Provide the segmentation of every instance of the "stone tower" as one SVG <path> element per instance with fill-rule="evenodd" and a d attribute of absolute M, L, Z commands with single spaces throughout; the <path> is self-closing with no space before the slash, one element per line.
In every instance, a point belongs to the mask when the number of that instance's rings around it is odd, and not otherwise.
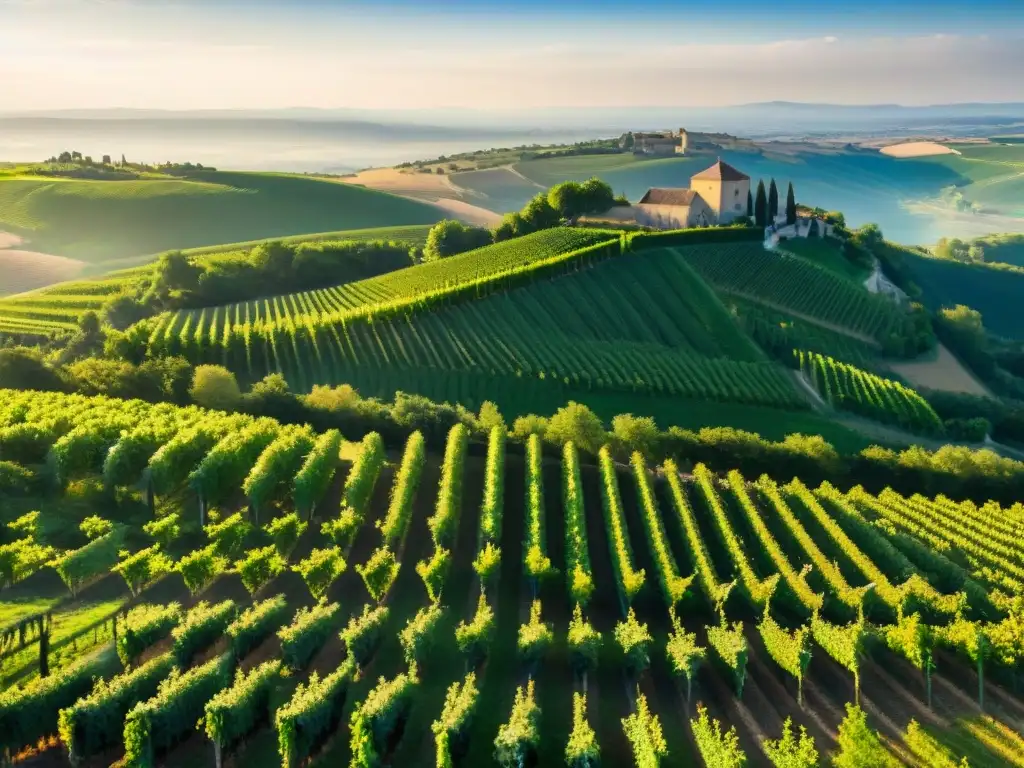
<path fill-rule="evenodd" d="M 679 136 L 680 142 L 677 148 L 677 153 L 681 154 L 685 154 L 687 150 L 688 146 L 688 134 L 685 128 L 679 128 Z"/>
<path fill-rule="evenodd" d="M 740 216 L 746 215 L 747 197 L 750 190 L 750 178 L 741 172 L 719 159 L 716 163 L 707 169 L 691 177 L 691 189 L 699 194 L 714 212 L 718 223 L 725 224 Z"/>

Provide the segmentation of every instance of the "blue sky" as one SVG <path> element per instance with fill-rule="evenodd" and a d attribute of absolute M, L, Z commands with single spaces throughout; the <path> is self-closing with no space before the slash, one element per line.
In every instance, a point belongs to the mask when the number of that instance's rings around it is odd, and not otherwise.
<path fill-rule="evenodd" d="M 876 0 L 813 2 L 790 0 L 738 0 L 725 4 L 678 0 L 439 0 L 332 0 L 0 0 L 0 103 L 8 110 L 114 107 L 185 109 L 215 108 L 342 107 L 380 109 L 458 107 L 521 109 L 549 107 L 712 106 L 778 99 L 815 102 L 932 104 L 966 101 L 1024 101 L 1024 0 Z"/>

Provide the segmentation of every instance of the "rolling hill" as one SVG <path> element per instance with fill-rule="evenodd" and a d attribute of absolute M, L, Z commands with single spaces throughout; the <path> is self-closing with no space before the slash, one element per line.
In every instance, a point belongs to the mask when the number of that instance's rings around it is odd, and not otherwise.
<path fill-rule="evenodd" d="M 0 230 L 9 230 L 27 239 L 33 250 L 92 263 L 157 253 L 161 251 L 231 243 L 267 238 L 359 228 L 433 223 L 444 217 L 442 212 L 431 205 L 352 185 L 286 174 L 226 172 L 194 172 L 184 179 L 142 179 L 126 181 L 101 181 L 41 178 L 0 178 Z"/>
<path fill-rule="evenodd" d="M 512 418 L 576 399 L 608 418 L 623 411 L 656 417 L 663 422 L 695 427 L 726 423 L 778 438 L 795 429 L 823 435 L 846 446 L 858 440 L 819 410 L 828 409 L 792 371 L 794 349 L 832 355 L 873 372 L 882 353 L 877 339 L 905 332 L 906 313 L 886 299 L 871 295 L 856 280 L 815 262 L 822 249 L 809 248 L 804 256 L 765 252 L 754 230 L 693 230 L 662 236 L 623 237 L 619 233 L 584 229 L 551 229 L 440 260 L 341 286 L 160 315 L 129 329 L 128 336 L 137 356 L 183 355 L 193 362 L 225 364 L 246 384 L 278 371 L 296 392 L 306 392 L 318 385 L 352 384 L 364 395 L 390 399 L 398 390 L 475 408 L 490 399 Z M 851 409 L 870 411 L 869 395 L 851 387 Z"/>
<path fill-rule="evenodd" d="M 100 309 L 104 303 L 119 295 L 136 293 L 151 277 L 155 254 L 92 266 L 106 273 L 112 265 L 138 262 L 142 265 L 115 270 L 96 278 L 69 281 L 8 298 L 0 298 L 0 332 L 24 335 L 44 335 L 74 328 L 83 313 Z M 274 240 L 292 244 L 361 240 L 384 240 L 423 246 L 431 225 L 407 225 L 402 226 L 349 230 L 268 239 L 188 249 L 184 251 L 189 257 L 203 264 L 246 259 L 254 246 Z M 0 285 L 15 285 L 15 277 L 4 274 L 0 277 Z M 5 252 L 0 250 L 0 265 Z"/>
<path fill-rule="evenodd" d="M 981 312 L 986 329 L 994 334 L 1012 339 L 1024 339 L 1024 320 L 1020 308 L 1021 297 L 1024 293 L 1024 273 L 1019 269 L 1003 269 L 982 264 L 966 264 L 950 260 L 929 257 L 901 248 L 900 253 L 908 275 L 921 290 L 923 303 L 933 310 L 963 304 Z"/>

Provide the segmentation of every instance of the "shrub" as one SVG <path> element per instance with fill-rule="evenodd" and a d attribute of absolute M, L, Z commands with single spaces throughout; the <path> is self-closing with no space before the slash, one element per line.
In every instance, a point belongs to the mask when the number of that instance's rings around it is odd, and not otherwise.
<path fill-rule="evenodd" d="M 501 726 L 495 739 L 495 758 L 503 767 L 524 766 L 528 757 L 536 748 L 539 742 L 538 722 L 540 715 L 540 709 L 535 700 L 534 691 L 534 680 L 530 679 L 525 690 L 521 686 L 517 689 L 509 720 Z"/>
<path fill-rule="evenodd" d="M 220 521 L 205 526 L 205 531 L 210 541 L 215 544 L 217 553 L 227 558 L 236 559 L 241 552 L 247 537 L 252 529 L 251 525 L 246 521 L 240 513 L 236 512 Z"/>
<path fill-rule="evenodd" d="M 149 522 L 143 525 L 143 531 L 155 540 L 159 545 L 165 549 L 180 536 L 181 530 L 179 516 L 177 513 L 171 513 L 160 518 Z"/>
<path fill-rule="evenodd" d="M 53 563 L 62 580 L 74 596 L 85 582 L 112 569 L 117 562 L 123 538 L 120 528 L 91 541 L 81 548 L 65 553 Z"/>
<path fill-rule="evenodd" d="M 160 685 L 155 697 L 135 705 L 126 716 L 124 728 L 125 760 L 127 764 L 139 768 L 156 768 L 155 756 L 168 749 L 191 732 L 202 715 L 205 705 L 213 696 L 230 682 L 231 661 L 229 656 L 221 656 L 182 674 L 175 670 Z"/>
<path fill-rule="evenodd" d="M 411 667 L 420 667 L 422 663 L 433 646 L 445 610 L 435 603 L 421 609 L 407 623 L 399 635 L 399 639 L 404 651 L 406 663 Z"/>
<path fill-rule="evenodd" d="M 407 713 L 418 681 L 412 672 L 400 674 L 390 681 L 381 676 L 377 685 L 369 692 L 364 700 L 353 712 L 350 725 L 352 759 L 350 765 L 356 768 L 371 768 L 381 763 L 381 752 L 385 750 L 389 738 L 398 724 Z"/>
<path fill-rule="evenodd" d="M 237 613 L 235 603 L 229 599 L 214 605 L 210 605 L 202 600 L 187 612 L 183 619 L 172 631 L 174 654 L 182 666 L 187 666 L 196 653 L 212 644 L 217 638 L 223 635 Z"/>
<path fill-rule="evenodd" d="M 189 393 L 193 401 L 199 405 L 213 410 L 228 411 L 236 410 L 241 403 L 242 397 L 240 389 L 234 374 L 222 366 L 212 365 L 200 365 L 195 368 L 193 375 L 193 381 Z"/>
<path fill-rule="evenodd" d="M 252 594 L 266 584 L 273 578 L 285 570 L 286 566 L 285 560 L 281 557 L 274 545 L 248 551 L 246 558 L 238 562 L 236 567 L 245 587 Z"/>
<path fill-rule="evenodd" d="M 833 757 L 833 765 L 837 768 L 862 768 L 867 765 L 876 768 L 896 768 L 902 764 L 884 748 L 877 733 L 868 726 L 866 714 L 860 707 L 848 702 L 846 708 L 847 715 L 839 725 L 837 742 L 838 750 Z"/>
<path fill-rule="evenodd" d="M 247 674 L 239 669 L 231 686 L 217 693 L 205 704 L 203 722 L 207 734 L 214 743 L 219 757 L 220 752 L 248 734 L 269 715 L 271 694 L 281 678 L 282 667 L 280 660 L 270 660 L 256 667 Z"/>
<path fill-rule="evenodd" d="M 236 659 L 242 659 L 273 633 L 284 625 L 287 617 L 288 607 L 284 595 L 279 594 L 271 598 L 256 602 L 242 613 L 226 628 L 225 632 Z"/>
<path fill-rule="evenodd" d="M 650 662 L 649 649 L 653 639 L 649 632 L 646 624 L 642 624 L 637 620 L 634 610 L 630 607 L 626 621 L 617 623 L 614 629 L 615 639 L 621 650 L 625 659 L 627 671 L 634 676 L 640 673 L 648 667 Z"/>
<path fill-rule="evenodd" d="M 94 678 L 109 672 L 111 656 L 107 655 L 90 655 L 43 678 L 37 678 L 24 687 L 14 686 L 0 692 L 0 748 L 16 751 L 33 744 L 43 737 L 56 732 L 58 727 L 58 714 L 60 710 L 71 706 L 82 697 L 87 695 L 92 687 Z"/>
<path fill-rule="evenodd" d="M 166 605 L 143 604 L 131 609 L 119 623 L 120 627 L 116 645 L 117 653 L 123 664 L 129 666 L 148 648 L 171 633 L 174 627 L 178 625 L 182 618 L 181 607 L 177 602 Z"/>
<path fill-rule="evenodd" d="M 287 559 L 292 550 L 308 526 L 308 523 L 301 521 L 297 513 L 293 512 L 275 519 L 265 529 L 273 541 L 273 545 L 281 557 Z"/>
<path fill-rule="evenodd" d="M 80 525 L 80 529 L 90 541 L 105 535 L 111 532 L 113 528 L 113 523 L 98 516 L 93 515 L 85 518 Z"/>
<path fill-rule="evenodd" d="M 462 620 L 456 628 L 456 640 L 460 651 L 466 655 L 470 665 L 474 666 L 486 656 L 493 635 L 495 623 L 494 611 L 487 602 L 485 594 L 481 591 L 479 596 L 477 609 L 473 619 L 468 625 Z"/>
<path fill-rule="evenodd" d="M 542 605 L 538 598 L 532 602 L 529 622 L 520 626 L 518 637 L 518 650 L 525 661 L 529 664 L 536 662 L 553 641 L 554 637 L 551 625 L 543 622 L 541 618 Z"/>
<path fill-rule="evenodd" d="M 280 629 L 277 634 L 281 640 L 282 658 L 289 667 L 296 670 L 303 668 L 317 651 L 321 648 L 333 630 L 340 608 L 340 604 L 321 601 L 316 606 L 300 609 L 290 624 Z"/>
<path fill-rule="evenodd" d="M 279 750 L 284 768 L 297 768 L 312 751 L 319 738 L 335 725 L 340 714 L 346 693 L 356 671 L 355 661 L 349 656 L 335 672 L 323 678 L 313 671 L 307 684 L 300 683 L 290 701 L 277 711 L 275 719 Z"/>
<path fill-rule="evenodd" d="M 722 733 L 719 721 L 711 719 L 703 705 L 698 705 L 698 718 L 691 721 L 693 735 L 705 764 L 719 768 L 741 768 L 746 765 L 746 758 L 739 746 L 738 737 L 734 726 L 726 733 Z"/>
<path fill-rule="evenodd" d="M 172 569 L 173 565 L 169 558 L 161 552 L 158 545 L 154 545 L 126 557 L 111 569 L 123 577 L 133 595 L 137 595 L 145 586 Z"/>
<path fill-rule="evenodd" d="M 340 460 L 340 450 L 343 436 L 336 430 L 329 430 L 318 437 L 295 477 L 293 485 L 293 496 L 296 509 L 304 515 L 311 515 L 316 504 L 323 496 L 330 484 Z"/>
<path fill-rule="evenodd" d="M 352 617 L 344 630 L 340 634 L 341 638 L 345 644 L 349 655 L 353 656 L 359 665 L 365 664 L 369 660 L 379 641 L 384 625 L 389 615 L 389 609 L 385 606 L 379 606 L 372 608 L 366 604 L 361 615 Z"/>
<path fill-rule="evenodd" d="M 819 755 L 812 737 L 808 735 L 805 727 L 801 725 L 799 737 L 795 734 L 791 718 L 787 717 L 783 725 L 783 730 L 780 738 L 776 740 L 766 739 L 763 745 L 766 754 L 776 768 L 816 768 L 819 764 Z"/>
<path fill-rule="evenodd" d="M 394 554 L 386 545 L 381 545 L 371 556 L 365 564 L 357 565 L 356 569 L 362 578 L 369 594 L 375 602 L 379 602 L 385 595 L 397 577 L 400 566 Z"/>
<path fill-rule="evenodd" d="M 323 597 L 332 583 L 346 570 L 347 565 L 338 546 L 325 548 L 313 549 L 307 558 L 297 563 L 292 569 L 300 574 L 314 598 L 319 599 Z"/>
<path fill-rule="evenodd" d="M 73 763 L 97 754 L 106 749 L 120 743 L 124 720 L 127 713 L 138 701 L 149 699 L 156 694 L 160 682 L 169 676 L 175 666 L 174 656 L 169 653 L 157 657 L 134 670 L 128 671 L 109 680 L 97 679 L 92 691 L 59 713 L 58 733 Z"/>
<path fill-rule="evenodd" d="M 228 560 L 218 555 L 216 543 L 195 551 L 181 558 L 175 567 L 181 574 L 188 588 L 193 595 L 205 588 L 216 576 L 224 572 L 228 566 Z"/>

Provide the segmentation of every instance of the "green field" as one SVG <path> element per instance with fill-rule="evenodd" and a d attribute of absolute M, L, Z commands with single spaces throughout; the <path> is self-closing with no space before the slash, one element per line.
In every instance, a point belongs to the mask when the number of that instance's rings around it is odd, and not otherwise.
<path fill-rule="evenodd" d="M 105 302 L 118 295 L 138 293 L 152 276 L 154 255 L 93 266 L 105 273 L 100 277 L 61 283 L 11 298 L 0 299 L 0 332 L 43 335 L 72 329 L 87 310 L 99 311 Z M 388 240 L 422 246 L 425 242 L 430 225 L 408 225 L 402 226 L 338 231 L 211 246 L 184 250 L 186 254 L 204 264 L 247 258 L 252 248 L 261 243 L 277 240 L 290 244 L 312 243 L 351 240 Z M 137 262 L 141 265 L 108 272 L 109 267 Z"/>
<path fill-rule="evenodd" d="M 182 180 L 85 181 L 69 179 L 17 178 L 0 180 L 0 228 L 23 236 L 34 250 L 96 263 L 157 253 L 168 249 L 197 247 L 308 233 L 413 224 L 429 224 L 443 218 L 442 212 L 430 205 L 356 186 L 285 174 L 227 172 L 196 172 Z"/>
<path fill-rule="evenodd" d="M 43 428 L 50 450 L 46 461 L 74 483 L 105 486 L 94 511 L 108 521 L 131 504 L 147 513 L 125 524 L 135 558 L 151 566 L 130 573 L 140 611 L 118 614 L 118 643 L 102 633 L 71 647 L 55 623 L 46 679 L 31 661 L 0 696 L 0 747 L 14 754 L 37 743 L 47 764 L 111 763 L 215 766 L 213 742 L 224 759 L 257 768 L 304 764 L 320 768 L 377 760 L 394 765 L 431 768 L 452 749 L 458 765 L 497 766 L 496 742 L 512 716 L 518 686 L 533 704 L 520 748 L 527 764 L 560 765 L 573 727 L 573 693 L 586 693 L 582 718 L 606 765 L 645 766 L 633 756 L 644 742 L 621 721 L 639 710 L 655 716 L 664 730 L 663 765 L 720 765 L 696 704 L 736 735 L 732 749 L 753 764 L 766 764 L 764 736 L 779 737 L 785 717 L 804 729 L 822 758 L 840 747 L 835 736 L 848 702 L 859 701 L 886 744 L 916 766 L 945 753 L 980 766 L 1024 766 L 1024 741 L 1014 732 L 1017 620 L 999 607 L 1024 592 L 1020 508 L 823 486 L 714 474 L 700 464 L 683 476 L 673 461 L 624 460 L 608 444 L 594 458 L 570 442 L 545 457 L 536 435 L 513 451 L 502 431 L 453 427 L 442 459 L 411 435 L 404 451 L 385 451 L 378 434 L 365 435 L 351 461 L 338 462 L 336 439 L 307 431 L 304 439 L 326 451 L 295 452 L 294 430 L 272 421 L 98 398 L 0 391 L 0 441 L 13 423 Z M 86 593 L 126 587 L 127 551 L 112 561 L 81 555 L 93 543 L 49 510 L 12 550 L 49 545 L 78 560 L 62 610 L 68 627 L 90 613 L 106 616 Z M 447 690 L 471 674 L 466 717 L 445 717 Z M 39 651 L 38 639 L 13 631 L 1 658 L 8 664 Z M 159 559 L 143 522 L 168 522 L 175 513 L 179 528 L 160 535 L 169 558 Z M 137 485 L 143 478 L 160 478 L 155 518 L 149 513 Z M 13 588 L 25 594 L 50 569 L 26 567 Z M 198 525 L 197 492 L 211 504 L 217 524 Z M 588 654 L 575 640 L 586 630 L 602 633 Z M 73 414 L 81 427 L 53 427 L 53 413 Z M 449 722 L 451 739 L 435 738 L 434 721 Z M 190 425 L 199 421 L 208 435 L 198 449 Z M 993 651 L 978 662 L 972 657 L 980 638 Z M 116 473 L 103 463 L 107 454 L 123 458 Z M 66 490 L 52 485 L 43 501 L 59 500 Z M 126 410 L 132 410 L 132 430 L 120 431 Z M 311 570 L 326 555 L 335 569 Z M 0 597 L 0 617 L 13 612 Z M 941 729 L 930 712 L 944 712 Z M 984 717 L 974 701 L 984 694 Z"/>
<path fill-rule="evenodd" d="M 528 265 L 546 253 L 568 252 L 606 236 L 593 230 L 549 230 L 459 256 L 333 289 L 177 314 L 140 329 L 151 355 L 183 354 L 196 362 L 223 361 L 248 381 L 274 371 L 282 371 L 297 390 L 308 391 L 313 385 L 347 382 L 359 368 L 398 370 L 414 378 L 457 372 L 557 381 L 568 387 L 800 408 L 807 407 L 786 372 L 770 363 L 737 326 L 717 297 L 679 255 L 670 249 L 654 249 L 615 257 L 553 280 L 541 279 L 488 297 L 401 314 L 387 309 L 397 302 L 417 310 L 416 297 L 455 282 L 476 280 L 488 268 L 498 273 L 517 262 Z M 298 333 L 312 316 L 320 323 L 315 333 Z"/>
<path fill-rule="evenodd" d="M 1018 233 L 1014 234 L 996 234 L 975 239 L 970 242 L 982 247 L 985 254 L 985 261 L 1003 263 L 1024 267 L 1024 234 Z"/>
<path fill-rule="evenodd" d="M 811 317 L 824 323 L 881 340 L 904 327 L 906 314 L 887 298 L 869 293 L 864 288 L 805 258 L 767 251 L 759 244 L 737 243 L 718 247 L 688 246 L 677 248 L 678 252 L 717 289 L 749 300 L 765 303 L 768 307 Z"/>
<path fill-rule="evenodd" d="M 949 260 L 930 258 L 905 250 L 902 256 L 912 280 L 922 289 L 924 304 L 933 310 L 963 304 L 981 312 L 986 329 L 995 334 L 1014 339 L 1024 339 L 1024 316 L 1021 312 L 1020 301 L 1024 291 L 1024 275 L 1018 272 L 979 265 L 969 265 Z"/>
<path fill-rule="evenodd" d="M 877 345 L 825 327 L 809 320 L 795 317 L 785 312 L 769 308 L 755 301 L 748 301 L 727 295 L 723 303 L 738 317 L 741 327 L 768 353 L 781 360 L 789 360 L 794 349 L 804 349 L 824 354 L 868 370 L 875 368 L 881 359 L 881 350 Z"/>
<path fill-rule="evenodd" d="M 845 257 L 838 242 L 830 238 L 793 238 L 779 244 L 778 249 L 801 257 L 817 265 L 825 268 L 860 284 L 869 276 L 870 270 L 855 264 Z"/>

